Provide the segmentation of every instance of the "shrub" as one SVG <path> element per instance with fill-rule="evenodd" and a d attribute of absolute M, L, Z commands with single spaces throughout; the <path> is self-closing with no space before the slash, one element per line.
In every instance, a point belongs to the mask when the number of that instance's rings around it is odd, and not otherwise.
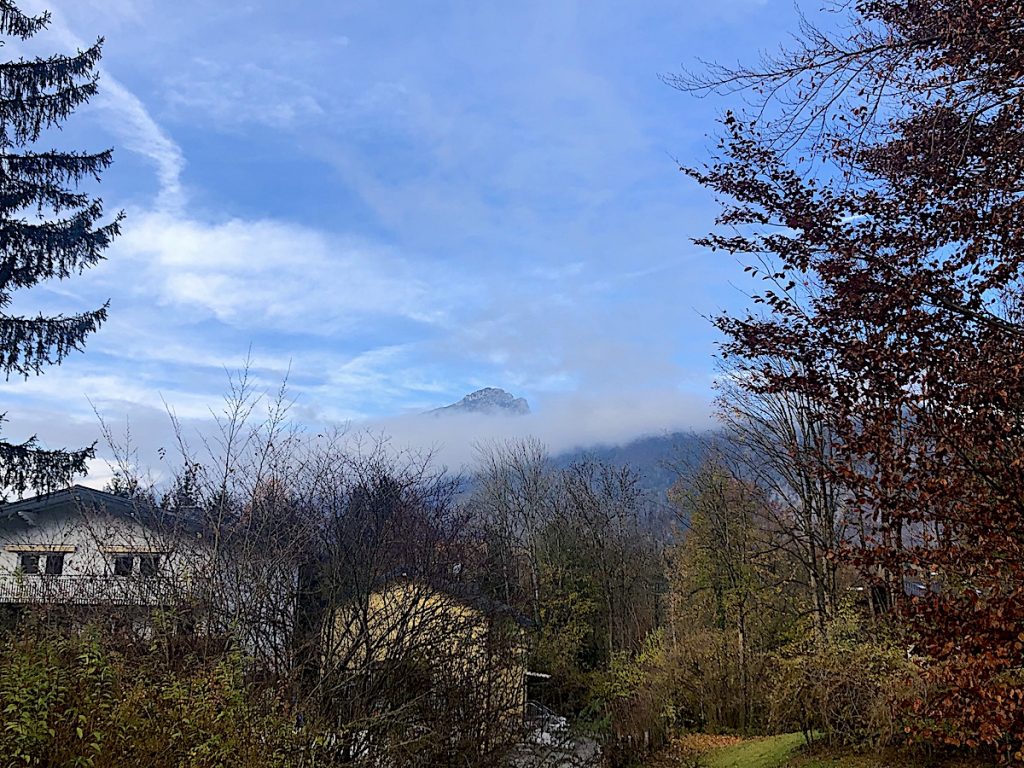
<path fill-rule="evenodd" d="M 172 668 L 150 653 L 119 648 L 114 638 L 92 627 L 80 632 L 61 636 L 32 634 L 6 637 L 0 649 L 0 710 L 3 714 L 0 751 L 9 765 L 101 768 L 126 765 L 211 767 L 216 766 L 273 766 L 289 764 L 298 750 L 291 718 L 270 694 L 244 682 L 239 657 L 227 655 L 212 663 L 191 659 L 180 668 Z"/>
<path fill-rule="evenodd" d="M 791 653 L 777 660 L 771 718 L 774 729 L 781 730 L 801 729 L 808 739 L 820 738 L 831 744 L 864 744 L 883 745 L 893 742 L 900 732 L 897 703 L 910 687 L 918 685 L 915 669 L 901 645 L 874 627 L 874 634 L 868 633 L 855 613 L 847 610 L 832 621 L 824 638 L 810 639 L 798 645 Z"/>
<path fill-rule="evenodd" d="M 596 679 L 591 711 L 599 717 L 609 735 L 607 755 L 614 764 L 626 764 L 667 742 L 675 717 L 672 701 L 672 668 L 666 652 L 663 631 L 655 630 L 648 635 L 637 653 L 620 652 L 613 655 L 609 668 Z"/>

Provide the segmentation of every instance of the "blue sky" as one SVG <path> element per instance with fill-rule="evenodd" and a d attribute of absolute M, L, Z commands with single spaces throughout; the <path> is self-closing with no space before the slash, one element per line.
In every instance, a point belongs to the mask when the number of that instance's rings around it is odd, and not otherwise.
<path fill-rule="evenodd" d="M 679 94 L 657 78 L 705 59 L 748 62 L 784 41 L 796 25 L 793 5 L 760 0 L 704 2 L 428 2 L 177 0 L 32 0 L 25 8 L 54 10 L 53 26 L 28 51 L 66 51 L 101 34 L 107 38 L 100 95 L 72 118 L 56 141 L 69 149 L 115 147 L 115 163 L 98 188 L 110 209 L 126 208 L 125 232 L 104 264 L 82 277 L 24 293 L 19 308 L 69 311 L 111 299 L 111 320 L 81 354 L 37 379 L 2 384 L 13 430 L 37 429 L 47 443 L 72 442 L 96 432 L 93 406 L 110 419 L 144 418 L 170 404 L 183 417 L 201 419 L 225 389 L 225 368 L 237 367 L 251 347 L 254 375 L 270 387 L 288 371 L 299 418 L 311 423 L 382 418 L 445 404 L 481 386 L 499 386 L 528 398 L 538 413 L 571 413 L 574 420 L 608 421 L 610 437 L 702 422 L 713 375 L 714 332 L 700 315 L 743 303 L 738 266 L 689 243 L 713 222 L 714 201 L 677 171 L 676 161 L 699 162 L 706 154 L 722 102 Z"/>

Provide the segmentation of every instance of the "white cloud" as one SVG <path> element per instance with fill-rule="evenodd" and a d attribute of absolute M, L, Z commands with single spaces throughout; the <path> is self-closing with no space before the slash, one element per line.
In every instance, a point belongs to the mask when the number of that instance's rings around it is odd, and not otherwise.
<path fill-rule="evenodd" d="M 164 398 L 179 413 L 190 418 L 203 419 L 209 417 L 211 406 L 218 405 L 218 397 L 208 393 L 189 391 L 182 380 L 181 386 L 159 387 L 133 371 L 104 371 L 98 365 L 53 367 L 44 375 L 25 382 L 6 385 L 14 395 L 23 386 L 21 404 L 28 402 L 44 404 L 65 416 L 89 420 L 94 406 L 107 413 L 122 411 L 133 406 L 160 407 Z M 46 433 L 53 433 L 52 426 Z"/>
<path fill-rule="evenodd" d="M 362 318 L 400 318 L 426 324 L 443 323 L 451 294 L 443 297 L 430 290 L 430 283 L 439 278 L 434 269 L 417 268 L 384 248 L 278 221 L 233 219 L 212 224 L 163 212 L 149 213 L 135 211 L 122 237 L 115 243 L 113 258 L 122 270 L 128 267 L 146 277 L 136 288 L 155 295 L 158 302 L 247 329 L 265 328 L 327 336 Z"/>
<path fill-rule="evenodd" d="M 167 97 L 171 106 L 194 119 L 197 114 L 205 116 L 221 126 L 231 126 L 247 123 L 263 124 L 278 129 L 290 127 L 301 122 L 305 127 L 312 120 L 325 115 L 325 110 L 315 90 L 305 82 L 272 69 L 249 62 L 225 64 L 201 58 L 193 59 L 187 72 L 169 80 Z"/>
<path fill-rule="evenodd" d="M 654 390 L 641 393 L 622 393 L 600 397 L 571 393 L 548 396 L 531 405 L 534 411 L 526 416 L 514 417 L 455 414 L 439 418 L 424 414 L 416 414 L 390 419 L 354 423 L 350 429 L 353 436 L 367 433 L 387 435 L 396 449 L 433 450 L 440 461 L 455 469 L 472 466 L 476 458 L 477 447 L 490 441 L 529 437 L 538 438 L 554 454 L 592 446 L 623 444 L 644 435 L 657 435 L 672 431 L 703 430 L 710 426 L 709 408 L 705 399 L 673 390 Z"/>
<path fill-rule="evenodd" d="M 177 210 L 182 208 L 185 202 L 185 195 L 181 179 L 185 161 L 181 149 L 153 119 L 139 98 L 132 93 L 108 73 L 102 72 L 102 87 L 94 102 L 96 106 L 110 113 L 111 117 L 107 125 L 121 140 L 121 146 L 147 158 L 155 165 L 159 187 L 159 193 L 154 205 L 161 210 Z"/>

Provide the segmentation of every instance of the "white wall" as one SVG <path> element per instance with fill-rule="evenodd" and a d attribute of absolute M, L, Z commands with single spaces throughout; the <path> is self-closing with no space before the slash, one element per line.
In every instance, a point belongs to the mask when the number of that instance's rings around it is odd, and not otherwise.
<path fill-rule="evenodd" d="M 199 585 L 198 578 L 208 572 L 209 548 L 202 539 L 194 539 L 185 534 L 162 534 L 125 516 L 84 510 L 70 503 L 44 510 L 32 515 L 33 525 L 18 516 L 0 520 L 0 603 L 50 603 L 154 605 L 187 597 Z M 21 548 L 32 547 L 32 554 L 46 555 L 46 549 L 63 553 L 63 569 L 60 576 L 45 575 L 45 563 L 41 558 L 38 575 L 27 575 L 20 572 Z M 158 554 L 160 559 L 157 579 L 144 577 L 140 572 L 140 553 Z M 115 576 L 114 563 L 118 554 L 133 554 L 133 573 L 127 576 Z"/>

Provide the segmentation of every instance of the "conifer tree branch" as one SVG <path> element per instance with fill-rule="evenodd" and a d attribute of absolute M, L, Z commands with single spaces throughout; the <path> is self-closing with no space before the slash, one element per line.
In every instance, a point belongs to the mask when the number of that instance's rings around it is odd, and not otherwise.
<path fill-rule="evenodd" d="M 51 19 L 48 11 L 34 17 L 29 16 L 23 12 L 10 0 L 0 0 L 0 35 L 7 35 L 27 39 L 46 27 Z"/>
<path fill-rule="evenodd" d="M 32 374 L 40 374 L 45 366 L 59 364 L 73 351 L 80 351 L 86 338 L 98 329 L 106 319 L 108 304 L 97 310 L 69 316 L 60 315 L 48 317 L 41 315 L 34 318 L 0 315 L 0 370 L 9 378 L 12 373 L 26 377 Z"/>
<path fill-rule="evenodd" d="M 73 55 L 55 55 L 47 58 L 23 59 L 0 63 L 0 99 L 26 99 L 50 89 L 60 90 L 74 87 L 81 78 L 94 79 L 94 70 L 102 54 L 102 38 L 90 47 Z"/>
<path fill-rule="evenodd" d="M 42 93 L 24 98 L 0 98 L 0 141 L 6 146 L 27 144 L 37 141 L 45 130 L 56 126 L 71 112 L 94 95 L 98 89 L 98 74 L 86 82 L 67 87 L 51 93 Z"/>
<path fill-rule="evenodd" d="M 65 279 L 103 259 L 102 254 L 119 232 L 121 217 L 103 226 L 95 226 L 102 214 L 102 201 L 94 200 L 86 209 L 67 219 L 35 223 L 12 219 L 0 220 L 0 240 L 5 243 L 4 253 L 0 257 L 0 295 L 13 288 L 27 288 L 49 278 Z"/>
<path fill-rule="evenodd" d="M 87 473 L 87 460 L 95 457 L 95 443 L 88 448 L 72 450 L 60 449 L 44 449 L 39 447 L 37 438 L 33 436 L 25 442 L 15 444 L 0 439 L 0 501 L 6 491 L 20 498 L 29 489 L 39 492 L 49 492 L 70 485 L 75 477 Z M 0 424 L 4 419 L 0 415 Z"/>

